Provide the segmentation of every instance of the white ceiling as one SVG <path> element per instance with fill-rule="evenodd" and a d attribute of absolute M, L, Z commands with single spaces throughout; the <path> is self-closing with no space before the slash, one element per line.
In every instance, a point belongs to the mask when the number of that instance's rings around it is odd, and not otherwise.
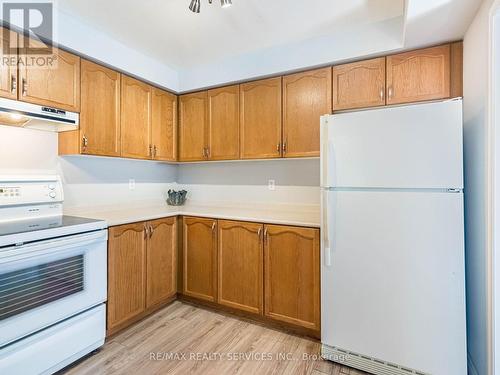
<path fill-rule="evenodd" d="M 212 5 L 202 0 L 201 14 L 194 14 L 188 8 L 190 0 L 58 0 L 61 29 L 60 42 L 65 46 L 87 54 L 92 57 L 173 90 L 182 92 L 275 74 L 350 60 L 459 39 L 463 37 L 482 0 L 233 0 L 233 7 L 222 9 L 219 0 L 214 0 Z"/>
<path fill-rule="evenodd" d="M 213 4 L 209 5 L 208 0 L 202 0 L 201 14 L 193 14 L 188 8 L 190 0 L 62 0 L 58 4 L 62 11 L 83 21 L 99 30 L 128 45 L 177 69 L 185 69 L 264 49 L 341 32 L 348 27 L 351 32 L 354 25 L 360 27 L 403 15 L 403 0 L 233 0 L 233 7 L 222 9 L 219 0 L 213 0 Z"/>

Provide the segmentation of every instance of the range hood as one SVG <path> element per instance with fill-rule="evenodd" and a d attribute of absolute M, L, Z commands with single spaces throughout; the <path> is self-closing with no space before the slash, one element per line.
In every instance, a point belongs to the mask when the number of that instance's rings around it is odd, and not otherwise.
<path fill-rule="evenodd" d="M 10 99 L 0 98 L 0 125 L 4 125 L 20 127 L 40 130 L 58 132 L 77 130 L 79 126 L 79 114 L 55 108 L 28 103 Z"/>

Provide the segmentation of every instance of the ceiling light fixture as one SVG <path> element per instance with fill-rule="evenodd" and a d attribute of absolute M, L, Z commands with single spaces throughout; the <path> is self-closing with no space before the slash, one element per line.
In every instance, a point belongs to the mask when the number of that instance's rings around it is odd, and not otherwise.
<path fill-rule="evenodd" d="M 192 0 L 189 7 L 190 10 L 195 13 L 200 13 L 201 4 L 201 0 Z"/>
<path fill-rule="evenodd" d="M 201 0 L 191 0 L 191 2 L 189 8 L 192 12 L 196 13 L 200 13 L 201 5 Z M 221 0 L 221 7 L 224 8 L 230 7 L 232 4 L 232 0 Z M 208 0 L 210 5 L 211 4 L 213 0 Z"/>

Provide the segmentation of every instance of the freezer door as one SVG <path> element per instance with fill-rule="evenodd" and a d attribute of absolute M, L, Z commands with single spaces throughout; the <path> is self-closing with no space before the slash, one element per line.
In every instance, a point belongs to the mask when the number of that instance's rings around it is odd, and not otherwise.
<path fill-rule="evenodd" d="M 321 159 L 322 177 L 321 184 L 325 187 L 415 188 L 463 188 L 462 133 L 462 101 L 458 99 L 448 101 L 378 109 L 338 114 L 322 118 L 321 141 L 322 150 Z"/>
<path fill-rule="evenodd" d="M 451 375 L 466 375 L 466 340 L 464 268 L 463 199 L 462 193 L 331 191 L 323 193 L 324 204 L 328 204 L 329 217 L 323 231 L 328 230 L 328 242 L 322 252 L 322 324 L 322 343 L 327 345 L 430 374 Z"/>

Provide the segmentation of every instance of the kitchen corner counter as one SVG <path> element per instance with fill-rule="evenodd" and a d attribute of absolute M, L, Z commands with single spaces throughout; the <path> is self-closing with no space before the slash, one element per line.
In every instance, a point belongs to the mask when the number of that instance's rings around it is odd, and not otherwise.
<path fill-rule="evenodd" d="M 66 215 L 79 216 L 88 218 L 105 220 L 109 226 L 114 226 L 175 216 L 192 216 L 241 221 L 309 227 L 320 227 L 320 210 L 318 205 L 291 205 L 286 204 L 274 205 L 255 205 L 251 206 L 240 204 L 233 204 L 223 203 L 219 204 L 189 203 L 183 206 L 169 206 L 163 202 L 145 202 L 141 203 L 132 203 L 125 207 L 121 205 L 69 208 L 64 210 Z"/>

